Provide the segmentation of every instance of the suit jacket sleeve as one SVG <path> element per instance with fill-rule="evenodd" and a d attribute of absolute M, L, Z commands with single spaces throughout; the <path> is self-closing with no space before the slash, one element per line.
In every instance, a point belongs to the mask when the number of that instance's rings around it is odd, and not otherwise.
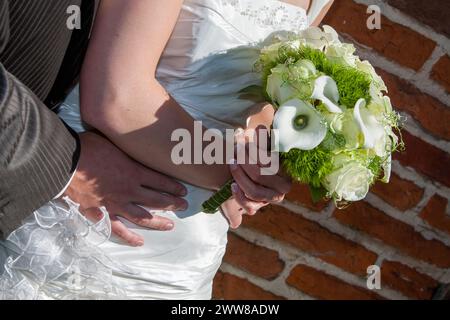
<path fill-rule="evenodd" d="M 70 179 L 78 160 L 79 144 L 77 135 L 69 130 L 60 119 L 51 111 L 24 85 L 4 68 L 0 60 L 0 237 L 4 237 L 21 225 L 23 220 L 35 210 L 52 199 L 62 190 Z M 9 40 L 8 1 L 0 1 L 0 53 L 4 48 Z"/>

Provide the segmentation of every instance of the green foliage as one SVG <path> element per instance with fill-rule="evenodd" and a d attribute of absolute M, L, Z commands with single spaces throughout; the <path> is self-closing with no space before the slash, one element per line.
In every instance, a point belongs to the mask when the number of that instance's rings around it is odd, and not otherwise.
<path fill-rule="evenodd" d="M 317 203 L 327 197 L 328 193 L 328 191 L 323 187 L 316 188 L 316 187 L 309 186 L 311 197 L 314 203 Z"/>
<path fill-rule="evenodd" d="M 278 57 L 272 60 L 262 57 L 257 65 L 263 76 L 263 87 L 267 87 L 267 77 L 271 74 L 271 70 L 279 64 L 292 64 L 301 59 L 310 60 L 315 66 L 317 70 L 331 77 L 336 82 L 340 96 L 340 104 L 347 106 L 349 108 L 353 108 L 356 103 L 360 98 L 364 98 L 368 105 L 371 101 L 370 90 L 371 79 L 366 73 L 351 67 L 330 61 L 322 51 L 308 47 L 303 47 L 297 49 L 287 46 L 281 46 L 278 53 Z"/>
<path fill-rule="evenodd" d="M 312 150 L 306 151 L 305 150 L 293 149 L 286 153 L 281 154 L 282 163 L 287 173 L 294 179 L 302 183 L 306 183 L 315 188 L 320 188 L 322 181 L 333 169 L 333 153 L 320 146 Z"/>
<path fill-rule="evenodd" d="M 381 157 L 377 156 L 375 156 L 375 157 L 371 159 L 369 163 L 368 168 L 372 172 L 374 176 L 374 180 L 372 181 L 375 181 L 379 179 L 381 175 L 383 163 L 384 161 Z"/>

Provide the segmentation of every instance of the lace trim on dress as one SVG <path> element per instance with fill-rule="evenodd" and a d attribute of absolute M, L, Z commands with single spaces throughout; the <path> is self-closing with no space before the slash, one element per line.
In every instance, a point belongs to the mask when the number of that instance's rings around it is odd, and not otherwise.
<path fill-rule="evenodd" d="M 257 25 L 264 28 L 275 28 L 280 30 L 299 31 L 308 27 L 308 21 L 306 11 L 299 7 L 278 1 L 272 1 L 279 4 L 270 6 L 265 4 L 262 4 L 258 1 L 243 1 L 243 3 L 239 0 L 221 0 L 223 6 L 231 6 L 241 14 L 241 15 L 246 17 L 252 21 Z"/>
<path fill-rule="evenodd" d="M 111 226 L 108 213 L 105 208 L 101 208 L 104 217 L 98 222 L 94 224 L 88 220 L 80 213 L 78 205 L 65 197 L 66 207 L 63 203 L 51 202 L 34 212 L 24 225 L 14 231 L 2 245 L 15 254 L 8 258 L 4 266 L 5 271 L 0 278 L 0 299 L 15 300 L 52 299 L 126 299 L 126 293 L 114 285 L 112 277 L 114 271 L 130 274 L 135 274 L 132 270 L 106 256 L 99 246 L 110 238 L 111 232 Z"/>

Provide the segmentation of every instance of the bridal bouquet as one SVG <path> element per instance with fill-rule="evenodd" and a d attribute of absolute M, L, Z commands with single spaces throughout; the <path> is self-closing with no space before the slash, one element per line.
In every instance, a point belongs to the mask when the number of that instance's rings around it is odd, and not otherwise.
<path fill-rule="evenodd" d="M 313 199 L 317 201 L 323 198 L 333 199 L 338 208 L 350 203 L 364 199 L 371 185 L 380 180 L 385 183 L 389 183 L 391 168 L 391 155 L 402 143 L 394 132 L 399 129 L 399 116 L 392 108 L 389 97 L 384 95 L 387 89 L 383 81 L 368 61 L 362 61 L 355 54 L 354 45 L 340 42 L 335 29 L 325 25 L 323 29 L 312 27 L 294 36 L 278 36 L 272 44 L 262 49 L 256 68 L 262 75 L 263 94 L 267 101 L 275 105 L 276 111 L 273 123 L 274 151 L 279 152 L 282 165 L 287 173 L 295 180 L 309 185 Z M 215 212 L 221 204 L 231 196 L 230 182 L 202 206 L 205 212 Z"/>

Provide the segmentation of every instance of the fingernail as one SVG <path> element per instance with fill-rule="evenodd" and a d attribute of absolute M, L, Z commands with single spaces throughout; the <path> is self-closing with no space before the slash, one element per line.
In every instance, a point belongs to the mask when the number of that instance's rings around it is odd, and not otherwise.
<path fill-rule="evenodd" d="M 234 182 L 231 186 L 231 190 L 232 188 L 233 193 L 238 193 L 239 189 L 238 185 L 235 183 Z"/>
<path fill-rule="evenodd" d="M 186 188 L 184 187 L 182 187 L 179 193 L 180 195 L 184 197 L 184 196 L 188 195 L 186 194 L 188 193 Z"/>
<path fill-rule="evenodd" d="M 237 137 L 243 134 L 244 132 L 245 131 L 241 128 L 239 128 L 235 130 L 235 137 Z"/>
<path fill-rule="evenodd" d="M 184 202 L 180 207 L 181 210 L 184 211 L 188 209 L 188 203 L 186 202 Z"/>
<path fill-rule="evenodd" d="M 140 240 L 136 242 L 136 246 L 139 247 L 143 246 L 144 245 L 144 241 L 142 240 Z"/>
<path fill-rule="evenodd" d="M 165 229 L 168 230 L 172 230 L 174 228 L 174 224 L 172 223 L 168 223 L 167 225 L 166 223 Z"/>

